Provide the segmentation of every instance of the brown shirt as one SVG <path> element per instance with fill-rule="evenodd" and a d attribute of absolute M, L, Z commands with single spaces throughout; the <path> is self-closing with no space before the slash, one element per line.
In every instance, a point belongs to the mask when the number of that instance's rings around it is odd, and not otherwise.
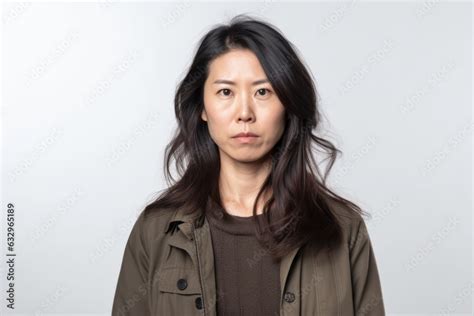
<path fill-rule="evenodd" d="M 214 255 L 216 275 L 217 301 L 216 306 L 218 315 L 228 316 L 253 315 L 279 315 L 280 289 L 280 272 L 279 262 L 274 262 L 266 250 L 259 243 L 255 235 L 255 224 L 253 218 L 236 216 L 226 213 L 226 217 L 220 218 L 211 211 L 207 216 L 210 226 Z M 260 219 L 264 214 L 256 216 Z"/>

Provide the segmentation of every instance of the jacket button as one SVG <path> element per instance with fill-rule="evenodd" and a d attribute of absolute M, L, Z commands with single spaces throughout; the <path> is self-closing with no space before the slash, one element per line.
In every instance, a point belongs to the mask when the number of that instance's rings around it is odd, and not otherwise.
<path fill-rule="evenodd" d="M 177 281 L 177 285 L 178 289 L 182 290 L 186 289 L 187 285 L 188 285 L 186 279 L 180 279 Z"/>
<path fill-rule="evenodd" d="M 202 299 L 201 297 L 197 297 L 195 300 L 195 302 L 196 308 L 200 310 L 200 308 L 201 310 L 203 306 L 202 305 Z"/>
<path fill-rule="evenodd" d="M 291 292 L 286 292 L 284 295 L 284 300 L 289 303 L 293 302 L 295 299 L 295 294 Z"/>

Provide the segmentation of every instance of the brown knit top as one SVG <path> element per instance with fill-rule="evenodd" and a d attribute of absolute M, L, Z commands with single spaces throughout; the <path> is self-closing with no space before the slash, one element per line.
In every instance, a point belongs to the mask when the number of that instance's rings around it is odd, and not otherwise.
<path fill-rule="evenodd" d="M 280 262 L 274 262 L 266 250 L 259 243 L 255 235 L 255 224 L 252 216 L 248 217 L 237 216 L 226 213 L 224 217 L 219 217 L 214 209 L 206 214 L 210 227 L 215 261 L 215 269 L 217 293 L 217 301 L 216 306 L 218 315 L 230 316 L 235 315 L 279 315 L 280 280 L 279 275 Z M 260 221 L 265 214 L 260 214 L 256 216 Z"/>

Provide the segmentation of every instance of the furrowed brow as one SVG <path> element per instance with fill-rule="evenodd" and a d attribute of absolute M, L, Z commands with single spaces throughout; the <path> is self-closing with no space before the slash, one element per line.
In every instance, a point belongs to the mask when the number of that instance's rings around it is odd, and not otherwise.
<path fill-rule="evenodd" d="M 233 81 L 224 79 L 218 79 L 213 82 L 213 84 L 225 84 L 234 85 L 237 84 Z M 258 85 L 263 83 L 267 83 L 270 81 L 267 79 L 261 79 L 256 81 L 255 81 L 251 84 L 254 85 Z"/>

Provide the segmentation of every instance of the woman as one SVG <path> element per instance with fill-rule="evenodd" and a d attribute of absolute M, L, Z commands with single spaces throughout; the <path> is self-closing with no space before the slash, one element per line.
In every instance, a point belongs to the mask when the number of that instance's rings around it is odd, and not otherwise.
<path fill-rule="evenodd" d="M 325 184 L 327 175 L 340 151 L 332 144 L 314 133 L 320 121 L 316 91 L 311 75 L 297 55 L 295 48 L 273 25 L 240 14 L 227 25 L 220 25 L 209 31 L 202 39 L 189 70 L 176 91 L 175 110 L 179 129 L 166 149 L 166 176 L 170 187 L 141 212 L 131 232 L 126 246 L 113 304 L 112 315 L 385 315 L 381 287 L 375 258 L 361 208 L 332 192 Z M 313 154 L 313 147 L 319 155 L 328 155 L 330 164 L 323 176 Z M 170 170 L 170 161 L 174 157 L 180 180 L 173 179 Z"/>

